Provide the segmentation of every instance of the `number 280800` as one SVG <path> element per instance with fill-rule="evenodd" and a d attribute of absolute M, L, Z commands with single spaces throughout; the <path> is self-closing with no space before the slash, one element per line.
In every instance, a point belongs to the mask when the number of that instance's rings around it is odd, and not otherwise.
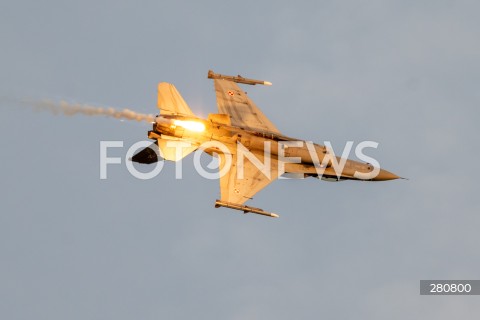
<path fill-rule="evenodd" d="M 431 283 L 432 284 L 429 284 L 431 293 L 469 293 L 472 289 L 471 285 L 467 283 L 467 284 L 460 283 L 458 284 L 454 283 L 446 284 L 439 284 Z"/>

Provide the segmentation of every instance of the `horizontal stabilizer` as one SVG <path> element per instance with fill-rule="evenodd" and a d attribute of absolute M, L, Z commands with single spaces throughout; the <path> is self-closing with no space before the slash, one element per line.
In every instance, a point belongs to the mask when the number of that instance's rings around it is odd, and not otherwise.
<path fill-rule="evenodd" d="M 166 160 L 175 162 L 181 160 L 188 155 L 198 149 L 198 145 L 191 143 L 187 140 L 182 139 L 164 135 L 161 135 L 161 139 L 157 139 L 158 146 L 161 152 L 161 156 Z"/>

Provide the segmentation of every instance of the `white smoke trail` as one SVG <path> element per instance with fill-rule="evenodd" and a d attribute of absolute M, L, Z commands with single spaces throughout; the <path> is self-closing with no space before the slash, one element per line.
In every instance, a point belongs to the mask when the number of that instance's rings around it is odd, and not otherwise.
<path fill-rule="evenodd" d="M 151 114 L 146 114 L 138 113 L 128 109 L 118 110 L 111 107 L 104 108 L 102 107 L 97 107 L 85 104 L 69 103 L 65 101 L 55 102 L 47 100 L 39 101 L 24 101 L 21 103 L 33 106 L 36 110 L 47 111 L 57 114 L 63 114 L 67 116 L 72 116 L 77 114 L 81 114 L 89 116 L 102 116 L 111 117 L 119 119 L 135 120 L 136 121 L 143 122 L 142 121 L 151 123 L 155 122 L 155 116 Z"/>

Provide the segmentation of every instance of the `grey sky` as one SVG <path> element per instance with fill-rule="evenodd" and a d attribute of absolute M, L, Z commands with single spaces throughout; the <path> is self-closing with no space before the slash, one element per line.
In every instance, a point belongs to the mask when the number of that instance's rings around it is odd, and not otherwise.
<path fill-rule="evenodd" d="M 174 83 L 194 112 L 204 116 L 217 110 L 212 81 L 205 78 L 208 70 L 269 80 L 273 87 L 247 87 L 248 94 L 285 135 L 321 142 L 328 140 L 341 149 L 347 140 L 380 142 L 379 148 L 368 154 L 379 160 L 383 167 L 411 180 L 380 183 L 326 183 L 315 179 L 278 181 L 259 193 L 250 204 L 281 214 L 278 220 L 212 208 L 219 193 L 218 182 L 205 180 L 194 171 L 191 155 L 184 162 L 184 180 L 174 180 L 174 166 L 168 162 L 158 178 L 142 182 L 129 175 L 124 165 L 108 167 L 109 180 L 99 181 L 99 140 L 124 140 L 126 147 L 145 138 L 149 125 L 103 118 L 53 116 L 12 105 L 2 98 L 0 113 L 1 168 L 0 235 L 0 318 L 5 319 L 335 319 L 477 319 L 480 312 L 479 297 L 419 296 L 419 279 L 479 279 L 480 206 L 477 198 L 479 117 L 480 40 L 479 3 L 475 1 L 334 1 L 242 2 L 212 1 L 192 2 L 130 1 L 3 1 L 0 5 L 0 96 L 65 99 L 102 106 L 127 107 L 143 113 L 156 113 L 156 85 L 160 80 Z M 111 150 L 111 155 L 125 156 L 126 149 Z"/>

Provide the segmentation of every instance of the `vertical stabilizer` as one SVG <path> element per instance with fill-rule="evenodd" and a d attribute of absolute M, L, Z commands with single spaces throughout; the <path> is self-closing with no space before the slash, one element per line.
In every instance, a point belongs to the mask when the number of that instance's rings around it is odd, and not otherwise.
<path fill-rule="evenodd" d="M 173 84 L 163 82 L 158 84 L 158 107 L 160 110 L 160 114 L 167 115 L 177 115 L 177 114 L 190 116 L 194 116 L 193 112 L 192 112 L 187 104 Z"/>

